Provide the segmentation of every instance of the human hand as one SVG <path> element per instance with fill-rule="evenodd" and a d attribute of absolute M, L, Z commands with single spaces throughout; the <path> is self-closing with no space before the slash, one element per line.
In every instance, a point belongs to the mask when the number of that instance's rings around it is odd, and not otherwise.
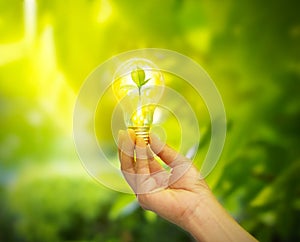
<path fill-rule="evenodd" d="M 121 163 L 121 169 L 125 178 L 135 193 L 140 204 L 143 208 L 153 211 L 162 217 L 184 228 L 186 227 L 187 221 L 191 216 L 199 205 L 207 198 L 212 196 L 210 191 L 204 180 L 200 178 L 200 174 L 192 164 L 191 160 L 179 154 L 173 149 L 166 145 L 153 135 L 150 138 L 150 145 L 147 146 L 142 138 L 136 137 L 133 130 L 128 130 L 128 132 L 122 130 L 119 135 L 119 156 Z M 163 168 L 156 159 L 156 155 L 172 169 L 170 173 Z"/>
<path fill-rule="evenodd" d="M 253 237 L 238 224 L 225 210 L 218 202 L 199 173 L 190 160 L 179 154 L 154 136 L 150 136 L 150 145 L 146 145 L 143 139 L 135 136 L 134 130 L 120 131 L 118 144 L 121 169 L 125 178 L 135 193 L 140 204 L 144 208 L 152 211 L 189 232 L 199 241 L 220 241 L 224 242 L 229 241 L 246 242 L 257 241 Z M 156 160 L 156 155 L 171 168 L 171 173 L 167 172 Z"/>

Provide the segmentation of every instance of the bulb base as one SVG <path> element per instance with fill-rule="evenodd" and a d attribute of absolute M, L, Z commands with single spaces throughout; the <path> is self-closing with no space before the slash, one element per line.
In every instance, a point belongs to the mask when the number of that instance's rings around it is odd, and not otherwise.
<path fill-rule="evenodd" d="M 143 138 L 147 146 L 149 143 L 149 135 L 150 127 L 148 126 L 130 126 L 127 128 L 134 130 L 137 137 L 139 137 Z"/>

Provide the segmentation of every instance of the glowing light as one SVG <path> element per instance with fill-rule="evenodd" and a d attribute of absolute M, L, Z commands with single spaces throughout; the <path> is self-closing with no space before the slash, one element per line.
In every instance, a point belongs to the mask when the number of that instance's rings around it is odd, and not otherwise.
<path fill-rule="evenodd" d="M 161 96 L 163 91 L 164 79 L 162 73 L 158 71 L 158 68 L 149 60 L 137 58 L 134 58 L 127 61 L 120 66 L 115 75 L 116 77 L 112 87 L 115 95 L 123 109 L 125 123 L 127 127 L 135 130 L 137 136 L 143 137 L 147 144 L 149 140 L 149 129 L 152 124 L 154 111 L 157 103 Z"/>
<path fill-rule="evenodd" d="M 24 46 L 24 43 L 27 48 L 32 46 L 34 42 L 36 35 L 36 4 L 35 0 L 25 0 L 24 3 L 24 22 L 25 34 L 24 38 L 17 42 L 8 44 L 0 45 L 0 65 L 4 65 L 5 64 L 16 60 L 22 58 L 26 53 Z"/>
<path fill-rule="evenodd" d="M 31 45 L 34 42 L 36 34 L 36 4 L 35 0 L 25 0 L 24 3 L 24 11 L 25 37 L 25 41 L 27 45 Z"/>
<path fill-rule="evenodd" d="M 112 13 L 112 8 L 108 0 L 101 0 L 100 9 L 97 20 L 98 20 L 99 23 L 103 23 L 107 21 L 110 17 Z"/>
<path fill-rule="evenodd" d="M 0 45 L 0 66 L 18 59 L 22 57 L 24 53 L 24 49 L 22 43 L 23 42 L 17 42 L 15 43 Z"/>
<path fill-rule="evenodd" d="M 44 29 L 40 37 L 37 41 L 37 45 L 32 54 L 32 62 L 35 74 L 34 85 L 40 104 L 47 113 L 51 115 L 58 125 L 66 132 L 71 133 L 72 121 L 72 109 L 75 98 L 74 92 L 68 84 L 64 75 L 59 69 L 57 65 L 56 49 L 55 46 L 52 26 L 48 24 Z"/>

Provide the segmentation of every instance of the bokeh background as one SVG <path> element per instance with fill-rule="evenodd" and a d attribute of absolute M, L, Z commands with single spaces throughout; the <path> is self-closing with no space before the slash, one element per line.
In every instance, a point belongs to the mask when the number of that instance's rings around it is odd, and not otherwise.
<path fill-rule="evenodd" d="M 77 157 L 72 138 L 72 111 L 81 85 L 89 73 L 99 64 L 114 55 L 127 50 L 155 47 L 175 50 L 192 58 L 204 67 L 215 82 L 222 96 L 227 113 L 228 125 L 227 139 L 221 159 L 207 180 L 219 200 L 241 225 L 261 241 L 300 241 L 300 36 L 300 5 L 297 0 L 207 1 L 162 0 L 144 1 L 92 0 L 0 0 L 0 241 L 105 241 L 109 242 L 152 241 L 194 241 L 186 232 L 151 213 L 143 211 L 137 204 L 133 195 L 119 193 L 108 189 L 95 182 L 86 172 Z"/>

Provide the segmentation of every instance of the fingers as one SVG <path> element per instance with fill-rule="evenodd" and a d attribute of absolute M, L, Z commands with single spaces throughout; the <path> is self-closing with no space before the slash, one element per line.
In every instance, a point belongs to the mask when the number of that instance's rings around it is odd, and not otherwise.
<path fill-rule="evenodd" d="M 135 146 L 136 154 L 136 170 L 137 174 L 149 174 L 150 172 L 150 170 L 148 160 L 148 153 L 146 144 L 143 138 L 139 137 L 137 137 L 136 140 L 136 148 Z"/>
<path fill-rule="evenodd" d="M 152 151 L 148 145 L 147 146 L 143 138 L 136 136 L 133 130 L 128 130 L 128 132 L 124 131 L 120 131 L 119 134 L 118 147 L 119 145 L 119 156 L 121 164 L 121 169 L 126 180 L 136 194 L 142 194 L 151 192 L 167 187 L 168 185 L 169 174 L 164 169 L 155 159 Z"/>
<path fill-rule="evenodd" d="M 121 170 L 128 173 L 135 173 L 134 164 L 134 156 L 135 138 L 135 134 L 132 130 L 124 131 L 120 130 L 118 140 L 118 145 L 119 157 L 121 164 Z"/>
<path fill-rule="evenodd" d="M 119 148 L 118 153 L 119 151 L 119 157 L 121 164 L 121 170 L 130 173 L 147 174 L 151 174 L 163 170 L 163 167 L 155 160 L 152 152 L 149 146 L 147 146 L 143 138 L 139 137 L 136 137 L 134 131 L 129 129 L 128 131 L 120 131 L 119 134 L 118 146 Z M 136 153 L 135 155 L 136 157 L 134 160 L 134 149 Z"/>
<path fill-rule="evenodd" d="M 136 169 L 137 173 L 142 174 L 151 174 L 164 170 L 162 166 L 155 160 L 154 155 L 150 147 L 146 145 L 144 140 L 142 138 L 138 137 L 137 136 L 136 143 Z"/>
<path fill-rule="evenodd" d="M 180 154 L 164 143 L 158 139 L 155 135 L 151 134 L 150 137 L 150 144 L 151 148 L 155 154 L 157 154 L 166 164 L 172 168 L 187 162 L 190 163 L 192 162 L 184 156 Z"/>
<path fill-rule="evenodd" d="M 148 158 L 150 172 L 151 174 L 159 172 L 163 170 L 165 170 L 157 161 L 153 156 L 153 154 L 151 150 L 150 151 L 150 147 L 148 147 L 149 152 L 151 152 L 151 155 L 147 156 L 152 158 Z"/>
<path fill-rule="evenodd" d="M 186 175 L 186 177 L 193 177 L 193 179 L 198 176 L 198 172 L 192 165 L 192 161 L 184 156 L 180 154 L 164 143 L 158 139 L 155 135 L 151 135 L 150 138 L 150 142 L 152 150 L 161 158 L 163 162 L 165 162 L 168 166 L 172 168 L 170 177 L 168 182 L 170 187 L 180 187 L 181 183 L 178 183 L 182 177 Z"/>

